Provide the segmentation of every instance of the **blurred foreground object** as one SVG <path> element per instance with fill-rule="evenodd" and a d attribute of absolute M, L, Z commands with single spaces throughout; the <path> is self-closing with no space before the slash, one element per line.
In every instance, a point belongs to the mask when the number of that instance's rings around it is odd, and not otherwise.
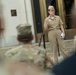
<path fill-rule="evenodd" d="M 50 74 L 45 71 L 41 69 L 41 68 L 36 65 L 30 63 L 29 65 L 29 63 L 19 62 L 10 62 L 2 66 L 0 66 L 0 75 L 48 75 Z"/>
<path fill-rule="evenodd" d="M 53 72 L 54 73 L 56 74 L 54 75 L 76 75 L 76 52 L 75 54 L 68 58 L 64 61 L 58 65 L 54 67 Z"/>
<path fill-rule="evenodd" d="M 37 66 L 32 64 L 27 63 L 23 63 L 15 62 L 14 63 L 10 63 L 7 65 L 6 66 L 7 72 L 11 74 L 9 75 L 48 75 L 50 74 L 43 71 L 45 70 L 43 70 Z"/>
<path fill-rule="evenodd" d="M 0 0 L 0 37 L 2 33 L 3 35 L 4 27 L 4 22 L 3 15 L 3 11 L 2 13 L 3 10 L 2 5 Z"/>

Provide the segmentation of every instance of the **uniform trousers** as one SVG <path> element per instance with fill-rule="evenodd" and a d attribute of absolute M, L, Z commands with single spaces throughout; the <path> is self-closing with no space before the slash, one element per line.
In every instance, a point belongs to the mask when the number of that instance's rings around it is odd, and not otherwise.
<path fill-rule="evenodd" d="M 65 44 L 63 39 L 62 39 L 60 35 L 61 35 L 61 30 L 59 29 L 53 29 L 55 30 L 50 30 L 48 33 L 48 35 L 49 41 L 53 51 L 54 63 L 55 64 L 59 63 L 58 62 L 58 49 L 59 49 L 63 57 L 66 58 L 67 57 L 67 53 L 65 52 L 66 50 Z"/>

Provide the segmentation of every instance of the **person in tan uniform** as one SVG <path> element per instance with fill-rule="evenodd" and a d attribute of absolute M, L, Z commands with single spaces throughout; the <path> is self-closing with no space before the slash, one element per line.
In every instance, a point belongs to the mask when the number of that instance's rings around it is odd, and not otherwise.
<path fill-rule="evenodd" d="M 65 47 L 64 41 L 63 40 L 65 36 L 64 28 L 63 27 L 63 23 L 60 17 L 56 15 L 55 14 L 55 8 L 53 6 L 49 6 L 48 9 L 49 16 L 46 18 L 45 17 L 44 25 L 44 29 L 47 30 L 48 30 L 48 38 L 52 48 L 54 56 L 54 63 L 57 64 L 58 62 L 58 54 L 57 52 L 58 50 L 57 51 L 58 47 L 59 45 L 59 48 L 64 58 L 68 56 L 67 55 L 65 52 L 66 48 Z M 57 46 L 57 44 L 58 44 L 58 45 Z"/>

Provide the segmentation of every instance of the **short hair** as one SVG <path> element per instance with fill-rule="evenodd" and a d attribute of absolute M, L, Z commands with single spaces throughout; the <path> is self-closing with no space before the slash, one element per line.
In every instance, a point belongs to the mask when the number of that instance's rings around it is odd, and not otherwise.
<path fill-rule="evenodd" d="M 48 10 L 52 10 L 51 9 L 55 10 L 54 6 L 50 5 L 48 6 Z"/>

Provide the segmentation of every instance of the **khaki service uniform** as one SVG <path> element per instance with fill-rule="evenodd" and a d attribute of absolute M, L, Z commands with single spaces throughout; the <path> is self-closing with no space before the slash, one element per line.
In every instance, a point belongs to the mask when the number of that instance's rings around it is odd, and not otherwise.
<path fill-rule="evenodd" d="M 59 44 L 59 48 L 64 58 L 68 55 L 65 53 L 65 49 L 66 50 L 64 42 L 60 35 L 61 35 L 61 30 L 60 29 L 62 24 L 63 26 L 63 23 L 59 16 L 56 16 L 55 14 L 54 19 L 50 19 L 52 18 L 50 16 L 46 18 L 44 22 L 44 26 L 47 25 L 48 27 L 48 38 L 52 48 L 54 55 L 54 61 L 56 65 L 58 62 L 58 57 L 57 50 L 58 52 L 57 48 L 58 50 L 58 46 Z M 58 45 L 57 46 L 57 44 L 58 44 Z"/>

